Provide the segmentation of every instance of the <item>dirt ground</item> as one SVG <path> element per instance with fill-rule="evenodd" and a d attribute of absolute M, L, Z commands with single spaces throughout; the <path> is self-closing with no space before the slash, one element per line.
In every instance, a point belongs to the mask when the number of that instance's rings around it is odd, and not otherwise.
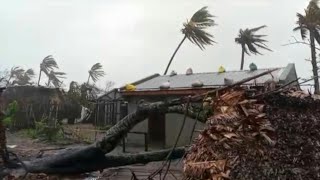
<path fill-rule="evenodd" d="M 15 145 L 17 146 L 9 150 L 17 154 L 21 160 L 29 160 L 37 157 L 42 149 L 43 150 L 74 147 L 85 146 L 85 143 L 77 143 L 62 145 L 55 144 L 42 142 L 36 139 L 32 139 L 23 134 L 18 132 L 14 133 L 7 132 L 7 144 L 9 147 Z M 145 179 L 153 172 L 157 170 L 161 166 L 163 162 L 152 162 L 146 165 L 133 165 L 124 167 L 105 169 L 102 173 L 98 172 L 95 172 L 75 177 L 52 177 L 49 179 L 77 179 L 96 180 L 101 179 L 130 180 L 132 177 L 132 171 L 136 175 L 138 179 Z M 182 179 L 182 161 L 178 160 L 171 163 L 171 167 L 165 179 Z M 131 153 L 140 152 L 144 152 L 144 147 L 135 147 L 127 145 L 126 150 Z M 110 153 L 114 154 L 122 154 L 122 147 L 118 146 L 115 150 Z M 45 156 L 56 153 L 59 150 L 51 150 L 43 152 Z M 74 127 L 68 127 L 71 128 L 76 128 L 90 129 L 93 128 L 86 125 L 82 126 L 77 125 Z M 94 139 L 95 133 L 90 131 L 87 132 L 91 132 L 83 135 Z M 49 177 L 33 176 L 28 179 L 46 179 Z M 163 179 L 163 173 L 160 174 L 153 179 Z M 103 136 L 103 132 L 97 134 L 97 140 Z"/>

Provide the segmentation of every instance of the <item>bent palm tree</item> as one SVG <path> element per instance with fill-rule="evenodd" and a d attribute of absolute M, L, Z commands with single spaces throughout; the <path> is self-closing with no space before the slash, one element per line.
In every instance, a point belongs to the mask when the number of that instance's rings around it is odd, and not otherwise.
<path fill-rule="evenodd" d="M 48 76 L 50 71 L 55 70 L 53 69 L 58 68 L 58 66 L 54 58 L 50 55 L 46 57 L 45 57 L 40 65 L 40 70 L 38 82 L 38 86 L 39 86 L 42 73 L 43 72 Z"/>
<path fill-rule="evenodd" d="M 10 83 L 11 85 L 10 80 L 16 78 L 23 76 L 23 75 L 25 72 L 26 71 L 22 68 L 17 66 L 15 66 L 11 68 L 9 78 L 7 81 L 7 87 Z"/>
<path fill-rule="evenodd" d="M 208 27 L 210 27 L 216 25 L 213 19 L 211 18 L 215 17 L 209 13 L 207 9 L 207 7 L 204 7 L 199 10 L 192 16 L 190 20 L 183 24 L 184 28 L 180 31 L 184 34 L 182 41 L 181 41 L 171 57 L 164 73 L 164 75 L 166 75 L 173 60 L 177 52 L 180 48 L 184 41 L 188 38 L 192 43 L 197 45 L 201 50 L 205 49 L 205 45 L 213 45 L 211 44 L 215 42 L 212 39 L 213 37 L 214 36 L 204 30 Z"/>
<path fill-rule="evenodd" d="M 102 68 L 102 65 L 99 63 L 95 63 L 97 64 L 94 64 L 88 72 L 89 74 L 87 82 L 88 85 L 91 77 L 92 81 L 93 79 L 93 82 L 97 82 L 95 81 L 99 80 L 99 78 L 104 76 L 105 74 Z"/>
<path fill-rule="evenodd" d="M 293 29 L 293 31 L 300 31 L 301 35 L 301 37 L 304 41 L 307 37 L 307 33 L 309 32 L 309 36 L 311 53 L 311 61 L 314 80 L 315 92 L 314 90 L 315 95 L 320 93 L 319 85 L 318 70 L 316 56 L 316 47 L 315 42 L 316 40 L 319 45 L 320 43 L 320 32 L 319 34 L 320 26 L 320 9 L 318 5 L 318 0 L 311 0 L 308 6 L 305 10 L 305 15 L 303 15 L 299 13 L 297 13 L 297 17 L 298 19 L 296 23 L 298 26 Z"/>
<path fill-rule="evenodd" d="M 65 78 L 66 73 L 62 72 L 55 72 L 53 69 L 48 75 L 48 79 L 47 86 L 50 86 L 50 83 L 52 83 L 54 87 L 58 88 L 59 87 L 61 86 L 62 82 L 60 79 Z"/>
<path fill-rule="evenodd" d="M 243 70 L 244 62 L 244 58 L 245 54 L 250 55 L 250 53 L 255 54 L 255 55 L 258 54 L 262 55 L 258 50 L 258 48 L 264 49 L 270 51 L 272 51 L 267 47 L 268 46 L 264 43 L 268 41 L 261 38 L 267 36 L 265 35 L 256 35 L 255 33 L 261 29 L 267 27 L 264 25 L 262 26 L 250 29 L 248 29 L 248 28 L 244 30 L 240 29 L 239 33 L 237 38 L 235 38 L 235 42 L 241 45 L 242 49 L 242 53 L 241 60 L 240 70 Z"/>
<path fill-rule="evenodd" d="M 15 85 L 13 84 L 24 85 L 31 85 L 32 83 L 31 81 L 34 76 L 35 76 L 35 74 L 33 70 L 34 69 L 28 69 L 27 71 L 23 72 L 24 73 L 19 75 L 16 77 L 16 81 L 15 79 L 12 84 Z"/>

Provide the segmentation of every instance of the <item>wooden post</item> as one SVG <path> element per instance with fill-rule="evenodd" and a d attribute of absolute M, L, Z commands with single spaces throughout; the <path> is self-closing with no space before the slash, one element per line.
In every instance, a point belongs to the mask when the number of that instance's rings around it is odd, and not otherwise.
<path fill-rule="evenodd" d="M 144 133 L 145 143 L 145 151 L 148 151 L 148 133 Z"/>
<path fill-rule="evenodd" d="M 125 153 L 126 152 L 125 143 L 125 137 L 123 137 L 122 140 L 122 152 Z"/>

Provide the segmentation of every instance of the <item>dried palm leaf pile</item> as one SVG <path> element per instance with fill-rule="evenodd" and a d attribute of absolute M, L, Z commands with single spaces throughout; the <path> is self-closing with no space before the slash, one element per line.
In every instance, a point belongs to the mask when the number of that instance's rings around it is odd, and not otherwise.
<path fill-rule="evenodd" d="M 253 180 L 274 179 L 320 179 L 320 101 L 312 96 L 299 91 L 289 90 L 284 90 L 280 92 L 267 94 L 255 98 L 243 89 L 231 89 L 216 97 L 212 97 L 212 107 L 215 114 L 207 120 L 207 126 L 193 143 L 184 159 L 184 172 L 187 179 L 210 179 L 215 180 L 234 179 Z"/>

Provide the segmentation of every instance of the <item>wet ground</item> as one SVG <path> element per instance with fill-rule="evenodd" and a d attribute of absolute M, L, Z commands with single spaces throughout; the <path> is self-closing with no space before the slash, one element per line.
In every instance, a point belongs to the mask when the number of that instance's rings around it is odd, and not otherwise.
<path fill-rule="evenodd" d="M 103 179 L 128 180 L 132 179 L 132 174 L 135 174 L 139 180 L 143 179 L 147 179 L 150 174 L 155 171 L 161 167 L 163 162 L 152 162 L 145 165 L 134 165 L 123 167 L 105 169 L 102 173 L 98 172 L 94 172 L 84 176 L 68 177 L 52 177 L 49 179 L 81 179 L 94 180 Z M 74 147 L 85 146 L 86 144 L 82 143 L 78 143 L 65 145 L 61 145 L 49 143 L 45 143 L 40 141 L 36 139 L 32 139 L 20 133 L 13 133 L 7 132 L 7 143 L 9 147 L 17 146 L 9 150 L 17 154 L 21 160 L 29 160 L 37 157 L 42 150 L 54 149 Z M 182 179 L 182 174 L 181 172 L 182 168 L 182 162 L 179 160 L 171 162 L 171 166 L 165 179 Z M 126 149 L 127 153 L 143 152 L 145 147 L 140 147 L 127 145 Z M 114 154 L 122 154 L 122 147 L 120 146 L 110 153 Z M 43 152 L 45 156 L 55 153 L 60 150 L 51 150 Z M 43 176 L 43 178 L 39 176 L 30 176 L 29 180 L 30 179 L 48 179 L 48 177 Z M 154 180 L 163 179 L 164 173 L 165 172 L 161 172 L 158 176 L 154 177 Z"/>

